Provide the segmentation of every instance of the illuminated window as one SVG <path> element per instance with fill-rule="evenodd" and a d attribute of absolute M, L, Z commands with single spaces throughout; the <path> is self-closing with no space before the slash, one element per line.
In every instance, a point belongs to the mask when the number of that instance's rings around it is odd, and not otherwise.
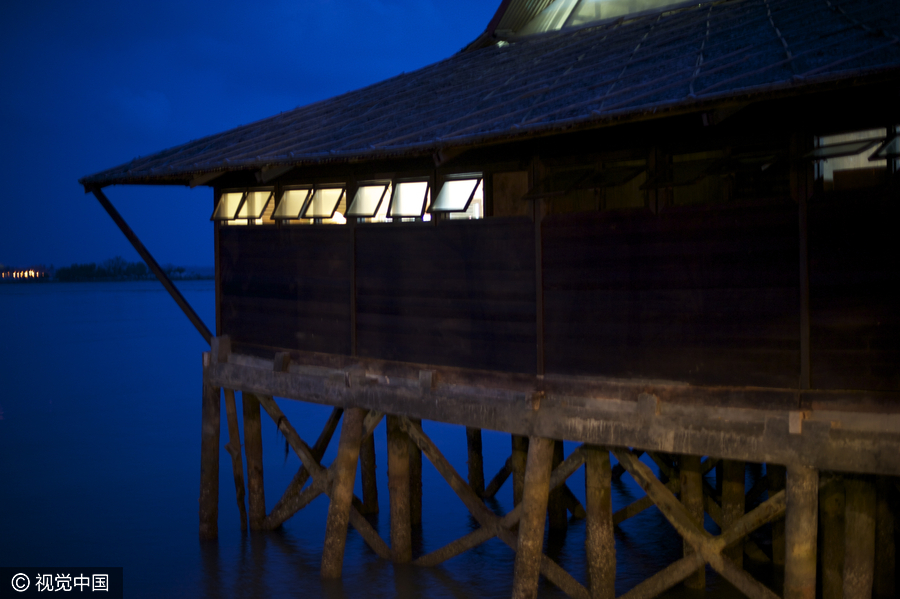
<path fill-rule="evenodd" d="M 233 220 L 237 213 L 245 196 L 245 192 L 228 192 L 222 193 L 211 220 Z"/>
<path fill-rule="evenodd" d="M 428 181 L 407 181 L 403 182 L 398 182 L 394 185 L 390 205 L 388 209 L 388 216 L 392 218 L 420 218 L 424 215 L 429 195 L 429 185 Z"/>
<path fill-rule="evenodd" d="M 390 183 L 377 182 L 375 183 L 360 183 L 355 196 L 346 214 L 347 217 L 366 218 L 375 218 L 380 212 L 386 215 L 387 205 L 386 196 L 389 197 Z"/>
<path fill-rule="evenodd" d="M 341 187 L 332 187 L 328 188 L 316 188 L 307 203 L 303 211 L 302 218 L 331 219 L 334 215 L 340 202 L 344 195 L 344 189 Z"/>
<path fill-rule="evenodd" d="M 288 189 L 283 192 L 281 200 L 274 213 L 273 218 L 277 220 L 299 219 L 301 213 L 312 190 L 309 188 L 299 188 L 297 189 Z"/>
<path fill-rule="evenodd" d="M 844 190 L 875 186 L 885 182 L 887 160 L 874 155 L 882 148 L 887 132 L 886 128 L 880 128 L 835 135 L 818 137 L 815 149 L 807 154 L 805 158 L 817 161 L 816 178 L 821 179 L 825 190 Z"/>
<path fill-rule="evenodd" d="M 462 176 L 455 176 L 444 183 L 433 204 L 430 209 L 431 213 L 438 212 L 449 213 L 451 219 L 462 219 L 483 218 L 483 184 L 480 175 L 464 175 Z"/>
<path fill-rule="evenodd" d="M 230 191 L 222 193 L 211 220 L 230 225 L 262 224 L 267 214 L 271 214 L 271 204 L 274 193 L 270 190 L 251 190 L 247 191 Z"/>
<path fill-rule="evenodd" d="M 606 19 L 620 17 L 684 2 L 684 0 L 555 0 L 547 6 L 544 10 L 517 32 L 521 35 L 540 33 L 585 25 Z"/>

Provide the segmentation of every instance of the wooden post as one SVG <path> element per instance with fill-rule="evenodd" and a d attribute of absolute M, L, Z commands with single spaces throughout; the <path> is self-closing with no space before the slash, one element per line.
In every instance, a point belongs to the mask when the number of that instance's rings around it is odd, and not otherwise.
<path fill-rule="evenodd" d="M 484 496 L 485 491 L 485 487 L 482 446 L 482 439 L 481 428 L 466 427 L 468 458 L 468 481 L 470 486 L 476 494 L 480 497 Z"/>
<path fill-rule="evenodd" d="M 822 549 L 821 562 L 822 572 L 822 599 L 841 599 L 843 595 L 844 537 L 845 527 L 845 501 L 843 481 L 839 479 L 833 479 L 821 489 L 819 502 L 820 525 L 822 537 Z"/>
<path fill-rule="evenodd" d="M 772 559 L 774 565 L 785 566 L 785 521 L 781 520 L 772 523 Z M 785 483 L 786 470 L 784 466 L 768 463 L 766 469 L 767 473 L 769 493 L 769 497 L 786 488 Z"/>
<path fill-rule="evenodd" d="M 235 395 L 233 389 L 225 389 L 224 393 L 225 397 L 226 415 L 229 434 L 229 440 L 225 447 L 232 459 L 233 475 L 242 533 L 247 530 L 247 514 L 245 500 L 245 489 L 243 473 L 243 464 L 238 421 L 236 411 Z"/>
<path fill-rule="evenodd" d="M 379 511 L 377 492 L 376 473 L 376 460 L 374 435 L 370 435 L 362 441 L 360 452 L 360 466 L 362 481 L 363 502 L 361 513 L 366 514 L 373 514 Z"/>
<path fill-rule="evenodd" d="M 321 570 L 322 577 L 326 579 L 337 579 L 341 577 L 343 559 L 353 494 L 353 490 L 362 437 L 362 427 L 365 411 L 359 408 L 347 408 L 344 414 L 337 456 L 333 465 L 334 473 L 331 496 L 326 525 L 326 533 L 323 550 Z"/>
<path fill-rule="evenodd" d="M 585 544 L 588 581 L 592 599 L 615 599 L 615 582 L 616 560 L 611 494 L 611 468 L 609 454 L 606 450 L 596 447 L 586 447 L 585 456 L 586 519 Z"/>
<path fill-rule="evenodd" d="M 412 526 L 419 526 L 422 522 L 422 451 L 410 438 L 409 443 L 409 468 L 410 482 L 409 486 L 410 500 L 410 520 Z M 411 421 L 421 427 L 421 419 L 416 419 L 410 418 Z"/>
<path fill-rule="evenodd" d="M 523 509 L 519 529 L 514 567 L 514 577 L 512 595 L 513 599 L 537 598 L 545 523 L 549 494 L 549 485 L 551 473 L 551 463 L 554 451 L 554 440 L 545 438 L 532 437 L 529 442 L 522 500 Z"/>
<path fill-rule="evenodd" d="M 846 476 L 845 481 L 845 553 L 843 587 L 844 599 L 871 599 L 874 579 L 875 533 L 876 492 L 874 483 L 868 477 L 858 476 Z"/>
<path fill-rule="evenodd" d="M 207 384 L 205 379 L 202 388 L 201 459 L 200 480 L 199 517 L 199 534 L 201 539 L 217 539 L 218 529 L 217 525 L 218 517 L 219 459 L 220 419 L 220 389 Z M 204 366 L 208 365 L 209 353 L 204 353 Z"/>
<path fill-rule="evenodd" d="M 694 522 L 703 528 L 704 510 L 702 473 L 701 472 L 701 456 L 682 455 L 681 460 L 680 476 L 681 502 L 692 517 Z M 701 590 L 706 588 L 705 573 L 705 568 L 700 568 L 693 574 L 685 579 L 684 583 L 687 588 L 695 590 Z M 694 548 L 685 540 L 683 544 L 684 557 L 688 557 L 694 553 Z"/>
<path fill-rule="evenodd" d="M 391 545 L 395 560 L 403 564 L 412 560 L 411 538 L 410 497 L 409 452 L 409 438 L 400 426 L 400 416 L 387 415 L 388 479 L 390 510 Z"/>
<path fill-rule="evenodd" d="M 720 461 L 722 476 L 722 519 L 721 526 L 723 530 L 727 529 L 743 516 L 745 511 L 745 463 L 741 461 L 724 460 Z M 738 568 L 743 568 L 744 543 L 742 539 L 733 546 L 724 550 L 724 555 L 730 559 Z"/>
<path fill-rule="evenodd" d="M 263 530 L 266 514 L 263 478 L 262 438 L 261 433 L 260 405 L 257 397 L 250 393 L 242 392 L 242 402 L 244 422 L 244 444 L 247 461 L 249 512 L 249 522 L 251 531 Z"/>
<path fill-rule="evenodd" d="M 524 480 L 527 458 L 528 447 L 529 439 L 524 436 L 512 435 L 512 447 L 511 464 L 513 483 L 513 503 L 515 506 L 522 502 L 524 484 Z"/>
<path fill-rule="evenodd" d="M 896 595 L 895 569 L 896 559 L 894 515 L 891 508 L 890 495 L 890 483 L 887 477 L 881 476 L 876 479 L 877 502 L 876 507 L 876 527 L 874 597 L 879 599 L 892 597 Z"/>
<path fill-rule="evenodd" d="M 818 511 L 818 471 L 813 468 L 801 465 L 792 465 L 786 472 L 785 556 L 784 599 L 815 599 L 816 589 L 817 517 Z"/>
<path fill-rule="evenodd" d="M 568 522 L 567 517 L 566 498 L 563 485 L 555 489 L 550 490 L 548 504 L 548 514 L 549 526 L 551 530 L 566 530 Z M 563 441 L 559 440 L 554 440 L 554 448 L 551 471 L 564 461 L 564 450 Z"/>

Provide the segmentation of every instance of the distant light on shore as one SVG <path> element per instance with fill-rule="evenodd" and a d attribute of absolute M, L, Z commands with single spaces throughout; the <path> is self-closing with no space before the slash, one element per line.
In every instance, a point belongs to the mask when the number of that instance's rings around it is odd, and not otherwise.
<path fill-rule="evenodd" d="M 43 278 L 47 276 L 47 273 L 39 270 L 30 269 L 26 270 L 17 270 L 5 271 L 1 273 L 3 279 L 32 279 Z"/>

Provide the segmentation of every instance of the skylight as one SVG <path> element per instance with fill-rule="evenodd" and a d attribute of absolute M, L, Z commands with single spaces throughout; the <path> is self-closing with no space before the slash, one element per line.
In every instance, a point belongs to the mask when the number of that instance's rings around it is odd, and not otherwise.
<path fill-rule="evenodd" d="M 556 0 L 516 33 L 520 35 L 526 35 L 551 31 L 580 26 L 595 22 L 664 7 L 670 5 L 686 3 L 683 0 Z"/>

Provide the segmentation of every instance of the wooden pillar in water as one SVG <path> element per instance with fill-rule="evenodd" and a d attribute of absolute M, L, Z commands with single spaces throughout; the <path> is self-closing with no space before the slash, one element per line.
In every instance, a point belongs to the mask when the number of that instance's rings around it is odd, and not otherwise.
<path fill-rule="evenodd" d="M 585 544 L 588 580 L 589 588 L 592 599 L 615 599 L 615 583 L 616 559 L 611 496 L 611 470 L 609 453 L 604 449 L 587 446 L 585 454 L 586 521 Z"/>
<path fill-rule="evenodd" d="M 249 518 L 250 531 L 263 530 L 266 514 L 263 477 L 262 441 L 261 430 L 260 407 L 258 399 L 252 393 L 242 392 L 242 401 L 244 424 L 244 444 L 247 461 Z"/>
<path fill-rule="evenodd" d="M 815 599 L 816 592 L 817 525 L 818 505 L 818 470 L 802 465 L 793 465 L 786 470 L 785 554 L 784 599 Z"/>
<path fill-rule="evenodd" d="M 846 476 L 845 481 L 845 552 L 843 586 L 845 599 L 870 599 L 872 595 L 874 575 L 876 494 L 875 485 L 869 477 L 859 476 Z"/>
<path fill-rule="evenodd" d="M 388 462 L 388 479 L 390 510 L 390 527 L 391 545 L 395 561 L 402 563 L 410 562 L 412 558 L 411 537 L 409 453 L 409 438 L 401 428 L 399 416 L 388 415 L 386 418 Z"/>
<path fill-rule="evenodd" d="M 566 530 L 568 524 L 565 492 L 565 485 L 549 491 L 548 508 L 548 512 L 549 526 L 551 530 Z M 564 448 L 563 441 L 559 440 L 555 440 L 552 460 L 551 465 L 551 471 L 564 461 Z"/>
<path fill-rule="evenodd" d="M 681 494 L 681 502 L 699 526 L 703 528 L 704 510 L 703 488 L 700 456 L 682 455 L 681 460 L 680 476 Z M 685 587 L 694 590 L 704 590 L 706 585 L 705 576 L 705 568 L 701 568 L 693 574 L 686 578 L 684 582 Z M 684 556 L 694 554 L 694 548 L 684 540 L 683 545 Z"/>
<path fill-rule="evenodd" d="M 513 599 L 523 599 L 537 597 L 544 532 L 549 494 L 549 486 L 554 448 L 554 441 L 551 439 L 532 437 L 529 442 L 524 481 L 522 500 L 523 510 L 519 525 L 517 547 L 514 565 L 514 577 L 512 595 Z"/>
<path fill-rule="evenodd" d="M 772 523 L 772 559 L 774 565 L 785 566 L 785 520 L 779 519 Z M 769 492 L 769 497 L 786 488 L 785 484 L 786 470 L 784 466 L 775 464 L 767 463 L 766 468 Z"/>
<path fill-rule="evenodd" d="M 336 579 L 341 577 L 343 558 L 353 494 L 353 490 L 362 434 L 362 427 L 365 411 L 359 408 L 345 409 L 337 456 L 334 465 L 334 476 L 326 525 L 326 533 L 322 557 L 321 574 L 324 579 Z"/>
<path fill-rule="evenodd" d="M 238 421 L 236 411 L 235 395 L 233 389 L 224 389 L 226 417 L 229 434 L 229 440 L 225 447 L 232 459 L 233 475 L 235 485 L 236 499 L 239 511 L 240 523 L 242 532 L 247 531 L 247 514 L 245 500 L 245 489 L 243 473 L 243 462 Z"/>
<path fill-rule="evenodd" d="M 822 599 L 841 599 L 843 595 L 844 539 L 845 527 L 845 501 L 843 480 L 835 478 L 823 487 L 820 492 L 819 507 L 820 526 L 822 537 L 821 565 L 822 569 Z"/>
<path fill-rule="evenodd" d="M 511 465 L 513 485 L 513 502 L 515 507 L 522 501 L 524 484 L 524 480 L 527 458 L 528 446 L 529 440 L 526 436 L 511 435 L 512 444 Z"/>
<path fill-rule="evenodd" d="M 360 467 L 362 482 L 362 508 L 361 512 L 365 514 L 373 514 L 379 511 L 377 491 L 376 472 L 376 459 L 374 435 L 369 435 L 362 443 L 360 449 Z"/>
<path fill-rule="evenodd" d="M 202 390 L 201 421 L 201 456 L 199 512 L 199 534 L 202 539 L 217 539 L 218 529 L 219 452 L 220 428 L 220 389 L 207 384 L 204 379 Z M 204 354 L 204 361 L 208 360 L 208 354 Z"/>
<path fill-rule="evenodd" d="M 876 539 L 875 572 L 873 596 L 879 599 L 895 597 L 896 593 L 895 569 L 896 561 L 896 552 L 894 532 L 895 528 L 894 514 L 891 508 L 890 495 L 890 479 L 881 475 L 876 482 Z"/>
<path fill-rule="evenodd" d="M 409 442 L 410 504 L 410 518 L 412 526 L 419 526 L 422 522 L 422 451 L 410 438 Z M 410 418 L 410 421 L 421 427 L 421 419 Z"/>
<path fill-rule="evenodd" d="M 480 428 L 466 427 L 468 458 L 468 484 L 479 497 L 484 496 L 485 486 L 482 446 L 482 433 Z"/>
<path fill-rule="evenodd" d="M 741 461 L 723 460 L 718 464 L 721 468 L 722 519 L 721 528 L 726 530 L 745 514 L 745 463 Z M 744 548 L 743 538 L 733 546 L 724 550 L 724 555 L 730 559 L 738 568 L 743 568 L 743 558 Z"/>

